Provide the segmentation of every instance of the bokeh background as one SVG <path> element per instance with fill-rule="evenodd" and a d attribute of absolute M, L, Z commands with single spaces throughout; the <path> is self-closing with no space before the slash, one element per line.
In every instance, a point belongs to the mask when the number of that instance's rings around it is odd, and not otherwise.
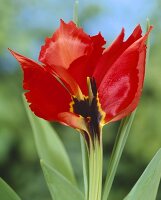
<path fill-rule="evenodd" d="M 36 200 L 47 200 L 51 199 L 43 177 L 35 147 L 32 133 L 30 125 L 26 115 L 22 101 L 22 75 L 18 64 L 9 53 L 6 49 L 9 47 L 29 57 L 37 60 L 40 48 L 44 41 L 44 38 L 51 35 L 59 23 L 60 18 L 68 21 L 72 19 L 73 15 L 73 0 L 64 1 L 48 0 L 27 0 L 0 0 L 0 176 L 11 185 L 18 194 L 25 200 L 33 199 Z M 151 44 L 144 89 L 137 113 L 120 163 L 110 196 L 110 200 L 118 200 L 123 198 L 134 184 L 141 174 L 147 164 L 155 153 L 161 146 L 161 22 L 161 0 L 155 1 L 139 0 L 132 1 L 126 0 L 87 0 L 80 0 L 79 5 L 79 22 L 89 34 L 96 34 L 100 31 L 108 42 L 108 45 L 118 34 L 123 26 L 126 30 L 126 37 L 129 35 L 137 24 L 140 22 L 145 32 L 146 28 L 146 18 L 148 17 L 153 25 L 154 29 L 151 35 Z M 82 171 L 80 149 L 79 138 L 79 134 L 69 128 L 54 123 L 53 125 L 64 143 L 69 154 L 77 177 L 82 188 Z M 113 145 L 119 122 L 105 127 L 103 132 L 104 142 L 104 157 L 105 155 L 104 169 L 107 169 L 107 164 Z M 161 187 L 158 196 L 158 200 L 161 199 Z"/>

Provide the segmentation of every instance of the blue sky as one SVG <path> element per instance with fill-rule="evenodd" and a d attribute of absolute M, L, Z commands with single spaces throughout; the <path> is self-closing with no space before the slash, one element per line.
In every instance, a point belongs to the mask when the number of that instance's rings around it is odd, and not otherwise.
<path fill-rule="evenodd" d="M 127 34 L 129 34 L 135 26 L 140 22 L 143 26 L 146 22 L 146 18 L 150 16 L 153 9 L 155 5 L 155 1 L 151 1 L 143 0 L 137 0 L 133 1 L 127 0 L 99 0 L 101 1 L 95 0 L 79 0 L 79 8 L 80 12 L 89 5 L 93 4 L 98 5 L 102 9 L 102 13 L 90 20 L 87 20 L 84 27 L 89 34 L 96 34 L 99 30 L 105 36 L 115 37 L 120 31 L 122 27 L 125 27 Z M 52 30 L 52 26 L 59 26 L 59 19 L 62 18 L 67 21 L 72 19 L 73 12 L 73 8 L 74 0 L 63 1 L 63 0 L 58 1 L 54 0 L 39 1 L 35 0 L 34 6 L 28 3 L 26 7 L 23 11 L 21 20 L 23 24 L 23 18 L 30 23 L 26 23 L 26 28 L 32 26 L 42 27 Z"/>
<path fill-rule="evenodd" d="M 43 30 L 49 34 L 45 37 L 49 37 L 53 32 L 55 28 L 59 26 L 60 17 L 66 21 L 72 20 L 73 16 L 73 12 L 74 0 L 41 0 L 43 1 L 35 0 L 29 1 L 23 1 L 21 12 L 17 16 L 16 28 L 16 32 L 11 35 L 10 42 L 6 48 L 6 50 L 8 46 L 13 49 L 34 59 L 37 59 L 41 45 L 43 44 L 44 38 L 38 35 L 36 36 L 31 34 L 29 30 Z M 146 18 L 150 17 L 156 5 L 155 4 L 156 1 L 152 1 L 142 0 L 132 0 L 134 1 L 126 0 L 79 0 L 79 13 L 83 13 L 84 9 L 91 5 L 98 5 L 102 11 L 97 15 L 90 19 L 85 21 L 83 25 L 84 28 L 87 33 L 93 35 L 101 32 L 105 38 L 108 44 L 120 33 L 122 27 L 124 27 L 126 31 L 124 32 L 126 33 L 125 37 L 128 37 L 136 25 L 140 22 L 143 27 L 145 31 L 146 23 Z M 14 62 L 8 52 L 5 59 L 7 63 L 9 57 L 13 63 Z M 19 43 L 20 39 L 25 42 L 23 44 Z M 26 37 L 29 38 L 30 36 L 30 40 L 26 42 Z M 21 3 L 21 0 L 14 0 L 18 2 L 16 3 Z"/>

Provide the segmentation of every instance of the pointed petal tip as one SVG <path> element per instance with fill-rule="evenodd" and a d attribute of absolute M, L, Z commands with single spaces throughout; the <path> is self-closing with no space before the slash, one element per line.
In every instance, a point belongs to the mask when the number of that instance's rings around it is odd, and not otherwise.
<path fill-rule="evenodd" d="M 125 33 L 125 28 L 123 26 L 120 33 L 120 35 L 123 35 L 124 37 Z"/>
<path fill-rule="evenodd" d="M 60 23 L 64 23 L 64 20 L 62 19 L 60 19 Z"/>
<path fill-rule="evenodd" d="M 12 50 L 10 48 L 6 48 L 11 52 Z"/>
<path fill-rule="evenodd" d="M 7 48 L 12 55 L 15 56 L 15 54 L 18 54 L 16 52 L 9 48 Z"/>
<path fill-rule="evenodd" d="M 98 32 L 98 34 L 93 36 L 91 36 L 91 38 L 95 38 L 98 42 L 99 40 L 99 42 L 101 46 L 101 47 L 105 45 L 106 43 L 106 41 L 102 35 L 101 32 Z"/>
<path fill-rule="evenodd" d="M 139 38 L 142 34 L 142 29 L 140 24 L 138 24 L 135 28 L 132 35 L 136 37 L 139 36 Z"/>
<path fill-rule="evenodd" d="M 8 48 L 9 52 L 15 57 L 17 61 L 22 62 L 22 58 L 23 56 L 19 54 L 19 53 L 12 50 L 13 49 Z"/>
<path fill-rule="evenodd" d="M 148 31 L 147 32 L 148 36 L 149 34 L 153 29 L 154 27 L 151 25 L 150 25 Z"/>
<path fill-rule="evenodd" d="M 153 26 L 149 26 L 148 30 L 147 31 L 143 37 L 142 38 L 142 45 L 144 45 L 145 44 L 147 40 L 149 35 L 153 28 Z"/>
<path fill-rule="evenodd" d="M 139 25 L 138 23 L 134 30 L 142 30 L 141 27 L 140 23 Z"/>
<path fill-rule="evenodd" d="M 13 56 L 20 62 L 23 61 L 23 58 L 27 58 L 26 57 L 13 50 L 9 48 L 8 49 Z"/>
<path fill-rule="evenodd" d="M 122 43 L 124 39 L 125 33 L 125 29 L 126 28 L 122 27 L 121 31 L 117 38 L 115 39 L 118 41 Z"/>
<path fill-rule="evenodd" d="M 8 49 L 10 52 L 15 58 L 19 63 L 20 64 L 22 68 L 37 66 L 41 67 L 41 65 L 38 65 L 40 64 L 31 59 L 22 55 L 17 52 L 14 51 L 9 48 Z"/>
<path fill-rule="evenodd" d="M 148 31 L 149 33 L 154 27 L 152 25 L 150 25 Z"/>
<path fill-rule="evenodd" d="M 124 33 L 125 32 L 125 28 L 123 27 L 122 26 L 121 33 Z"/>
<path fill-rule="evenodd" d="M 60 27 L 63 26 L 67 25 L 67 23 L 64 23 L 66 22 L 62 19 L 60 19 Z"/>
<path fill-rule="evenodd" d="M 63 19 L 60 19 L 60 27 L 65 27 L 66 26 L 67 27 L 71 25 L 72 26 L 76 26 L 74 27 L 78 26 L 71 20 L 70 21 L 66 23 Z"/>

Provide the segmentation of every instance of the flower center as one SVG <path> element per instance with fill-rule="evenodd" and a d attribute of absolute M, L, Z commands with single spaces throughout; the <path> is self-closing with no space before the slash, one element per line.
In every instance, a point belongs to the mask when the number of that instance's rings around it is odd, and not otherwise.
<path fill-rule="evenodd" d="M 86 122 L 89 133 L 92 138 L 98 136 L 99 139 L 100 129 L 100 128 L 104 122 L 105 113 L 102 110 L 99 101 L 96 84 L 94 78 L 88 78 L 87 81 L 89 94 L 88 97 L 83 97 L 85 98 L 80 100 L 75 97 L 73 97 L 72 96 L 73 100 L 71 104 L 71 108 L 72 112 L 79 115 L 84 118 L 85 122 Z"/>

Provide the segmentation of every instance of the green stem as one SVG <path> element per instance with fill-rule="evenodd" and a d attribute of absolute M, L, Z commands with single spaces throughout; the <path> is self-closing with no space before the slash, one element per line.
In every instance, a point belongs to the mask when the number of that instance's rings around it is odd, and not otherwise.
<path fill-rule="evenodd" d="M 73 20 L 78 27 L 78 9 L 79 1 L 77 0 L 75 0 L 74 5 L 73 19 Z"/>
<path fill-rule="evenodd" d="M 100 138 L 100 142 L 97 138 L 95 139 L 94 140 L 94 145 L 92 142 L 90 143 L 89 160 L 89 189 L 88 200 L 101 200 L 102 184 L 102 162 L 103 158 L 102 147 L 102 138 Z"/>
<path fill-rule="evenodd" d="M 88 172 L 88 154 L 84 138 L 83 139 L 82 135 L 80 135 L 81 148 L 82 154 L 82 160 L 83 170 L 84 186 L 85 200 L 89 199 L 88 198 L 88 175 L 89 177 Z"/>
<path fill-rule="evenodd" d="M 112 153 L 109 164 L 107 177 L 106 178 L 103 194 L 103 196 L 102 200 L 107 200 L 109 195 L 109 193 L 111 189 L 116 172 L 121 156 L 126 142 L 129 134 L 130 130 L 135 114 L 136 111 L 134 111 L 131 115 L 124 118 L 121 122 L 118 132 L 117 136 Z"/>

